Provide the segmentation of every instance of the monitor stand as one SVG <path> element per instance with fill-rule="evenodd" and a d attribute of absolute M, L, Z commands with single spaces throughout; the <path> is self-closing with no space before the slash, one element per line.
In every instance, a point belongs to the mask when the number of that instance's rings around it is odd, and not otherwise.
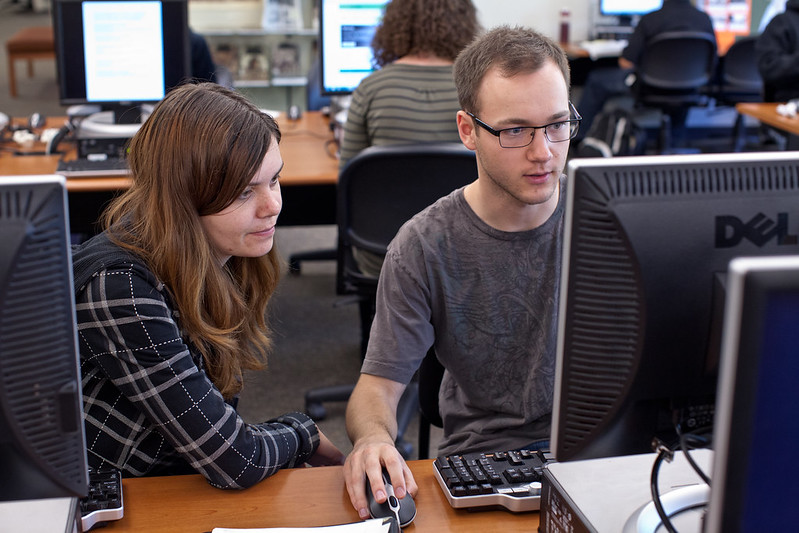
<path fill-rule="evenodd" d="M 144 120 L 148 117 L 152 110 L 152 106 L 148 105 L 136 106 L 135 112 L 129 107 L 115 107 L 90 114 L 80 122 L 77 138 L 131 138 L 138 130 Z M 130 118 L 134 114 L 140 121 L 125 122 L 125 117 Z"/>
<path fill-rule="evenodd" d="M 661 495 L 661 503 L 666 514 L 670 519 L 675 529 L 681 533 L 701 533 L 703 529 L 703 521 L 710 496 L 710 487 L 706 485 L 693 485 L 674 489 Z M 623 533 L 658 533 L 665 530 L 662 526 L 662 521 L 653 502 L 650 501 L 632 514 L 625 525 Z"/>

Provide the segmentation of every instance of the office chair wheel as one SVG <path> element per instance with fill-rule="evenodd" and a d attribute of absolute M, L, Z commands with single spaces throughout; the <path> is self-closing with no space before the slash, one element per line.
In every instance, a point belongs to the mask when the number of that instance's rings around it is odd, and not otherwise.
<path fill-rule="evenodd" d="M 317 403 L 307 403 L 305 409 L 307 415 L 311 417 L 315 421 L 321 421 L 325 419 L 327 415 L 326 409 L 324 407 L 321 403 Z"/>

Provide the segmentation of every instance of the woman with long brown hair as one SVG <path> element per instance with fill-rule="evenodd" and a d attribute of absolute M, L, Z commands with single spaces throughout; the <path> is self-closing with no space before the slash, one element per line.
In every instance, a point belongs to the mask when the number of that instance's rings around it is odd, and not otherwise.
<path fill-rule="evenodd" d="M 104 231 L 77 248 L 73 254 L 88 457 L 92 467 L 112 466 L 131 476 L 199 472 L 218 488 L 248 488 L 281 468 L 305 464 L 341 464 L 343 455 L 304 414 L 290 413 L 261 424 L 247 424 L 236 414 L 235 405 L 246 370 L 263 368 L 270 345 L 270 331 L 266 322 L 267 305 L 279 278 L 280 264 L 273 243 L 276 222 L 282 206 L 279 177 L 283 164 L 279 149 L 280 133 L 277 124 L 240 94 L 211 83 L 179 86 L 161 101 L 130 142 L 128 160 L 134 183 L 104 212 Z"/>

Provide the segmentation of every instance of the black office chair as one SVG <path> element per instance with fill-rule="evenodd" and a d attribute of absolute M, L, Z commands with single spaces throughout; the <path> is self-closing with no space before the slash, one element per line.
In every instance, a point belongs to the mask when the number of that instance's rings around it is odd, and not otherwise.
<path fill-rule="evenodd" d="M 737 39 L 719 60 L 717 85 L 713 92 L 717 105 L 724 106 L 734 106 L 740 102 L 762 102 L 764 97 L 764 84 L 757 65 L 757 54 L 755 50 L 756 37 L 750 36 Z M 744 117 L 738 112 L 733 128 L 733 151 L 740 151 L 744 143 Z"/>
<path fill-rule="evenodd" d="M 420 416 L 418 436 L 418 459 L 428 459 L 430 455 L 430 448 L 431 426 L 443 428 L 443 422 L 439 408 L 439 392 L 445 370 L 437 358 L 435 351 L 432 347 L 419 367 L 417 378 L 418 386 L 419 412 Z"/>
<path fill-rule="evenodd" d="M 477 171 L 474 153 L 458 143 L 428 143 L 369 147 L 354 157 L 342 171 L 339 177 L 337 196 L 338 235 L 336 289 L 338 294 L 351 297 L 359 304 L 361 327 L 361 354 L 365 354 L 375 307 L 377 278 L 363 273 L 359 267 L 353 252 L 353 246 L 376 256 L 384 256 L 388 245 L 402 224 L 414 215 L 450 192 L 475 180 Z M 306 412 L 314 419 L 322 419 L 326 414 L 322 403 L 328 401 L 347 401 L 354 385 L 348 384 L 307 391 L 305 396 Z M 411 447 L 403 441 L 405 428 L 418 411 L 417 386 L 414 381 L 408 388 L 398 410 L 398 447 L 407 458 Z"/>
<path fill-rule="evenodd" d="M 713 78 L 717 58 L 715 35 L 706 33 L 681 31 L 663 33 L 651 39 L 646 45 L 643 56 L 636 68 L 636 81 L 633 87 L 637 107 L 657 108 L 661 113 L 658 148 L 660 153 L 669 153 L 672 149 L 672 138 L 675 132 L 683 132 L 688 112 L 691 107 L 706 105 L 710 101 L 707 88 Z"/>

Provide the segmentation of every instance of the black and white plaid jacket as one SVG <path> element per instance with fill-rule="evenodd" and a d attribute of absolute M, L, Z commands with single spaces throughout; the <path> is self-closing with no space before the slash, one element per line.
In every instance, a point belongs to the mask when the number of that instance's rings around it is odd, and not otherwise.
<path fill-rule="evenodd" d="M 138 259 L 112 244 L 102 233 L 73 250 L 85 424 L 89 464 L 97 468 L 109 464 L 132 476 L 200 472 L 212 485 L 222 488 L 247 488 L 282 468 L 303 464 L 318 448 L 319 436 L 315 424 L 303 413 L 291 413 L 261 424 L 247 424 L 237 414 L 233 406 L 226 402 L 204 371 L 202 358 L 180 333 L 178 314 L 165 287 Z"/>

